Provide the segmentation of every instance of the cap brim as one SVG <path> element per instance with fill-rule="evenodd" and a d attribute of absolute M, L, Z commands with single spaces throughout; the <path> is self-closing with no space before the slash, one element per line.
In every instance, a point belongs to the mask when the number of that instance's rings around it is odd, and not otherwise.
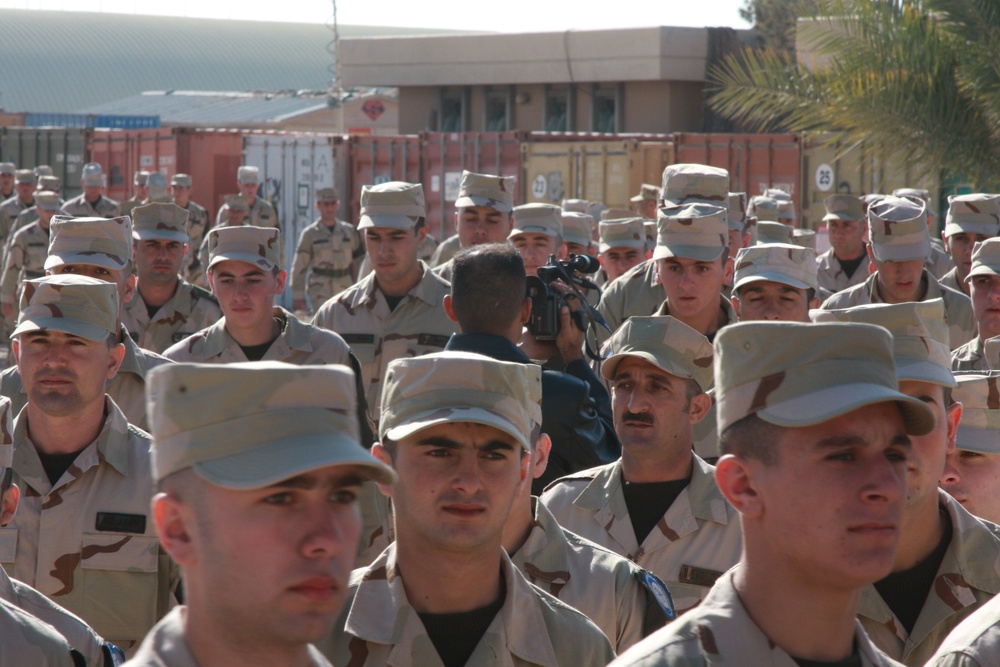
<path fill-rule="evenodd" d="M 97 251 L 86 251 L 84 252 L 70 252 L 48 255 L 44 263 L 43 268 L 47 270 L 60 266 L 72 264 L 80 264 L 101 267 L 116 270 L 122 270 L 127 266 L 127 262 L 122 262 L 105 253 Z"/>
<path fill-rule="evenodd" d="M 395 483 L 396 476 L 393 470 L 376 459 L 355 441 L 345 435 L 317 434 L 308 436 L 297 435 L 293 438 L 273 440 L 263 446 L 214 460 L 202 461 L 193 464 L 192 468 L 199 476 L 215 485 L 232 489 L 255 489 L 265 487 L 310 471 L 331 466 L 356 466 L 361 468 L 375 481 L 385 484 Z"/>
<path fill-rule="evenodd" d="M 916 359 L 899 357 L 894 355 L 898 381 L 921 381 L 953 388 L 957 387 L 957 383 L 951 371 L 939 364 L 925 359 Z"/>
<path fill-rule="evenodd" d="M 756 413 L 764 420 L 779 426 L 792 428 L 811 426 L 831 420 L 854 410 L 870 405 L 886 402 L 895 402 L 901 410 L 906 426 L 906 432 L 913 435 L 922 435 L 928 433 L 935 427 L 936 417 L 924 402 L 884 386 L 870 383 L 853 383 L 840 385 L 806 393 L 780 403 L 762 408 Z"/>
<path fill-rule="evenodd" d="M 614 248 L 625 248 L 641 250 L 646 248 L 646 242 L 643 240 L 626 240 L 628 241 L 616 242 L 613 245 L 601 242 L 599 246 L 599 252 L 603 253 Z"/>
<path fill-rule="evenodd" d="M 527 434 L 522 432 L 518 426 L 501 415 L 483 408 L 475 407 L 455 407 L 447 409 L 447 416 L 441 416 L 442 411 L 438 408 L 418 413 L 408 418 L 405 423 L 394 426 L 385 432 L 385 437 L 397 441 L 410 436 L 424 429 L 443 423 L 474 423 L 494 427 L 514 438 L 527 450 L 531 447 Z"/>
<path fill-rule="evenodd" d="M 105 341 L 112 332 L 94 324 L 64 317 L 47 317 L 45 318 L 35 318 L 19 323 L 11 334 L 12 337 L 31 331 L 47 330 L 61 332 L 77 336 L 95 342 Z"/>
<path fill-rule="evenodd" d="M 872 244 L 872 251 L 876 259 L 880 261 L 893 262 L 922 260 L 923 261 L 930 257 L 931 251 L 931 246 L 929 238 L 926 238 L 918 243 L 895 245 L 889 246 L 876 244 Z"/>
<path fill-rule="evenodd" d="M 416 222 L 416 218 L 404 215 L 369 215 L 365 214 L 360 216 L 359 223 L 357 228 L 362 229 L 370 227 L 384 227 L 398 229 L 414 229 Z"/>
<path fill-rule="evenodd" d="M 989 429 L 966 426 L 959 423 L 956 436 L 956 448 L 960 450 L 967 450 L 976 452 L 993 454 L 1000 453 L 1000 432 L 994 429 Z"/>
<path fill-rule="evenodd" d="M 471 196 L 467 196 L 458 198 L 453 206 L 460 208 L 472 206 L 478 206 L 491 208 L 498 211 L 508 213 L 513 210 L 513 206 L 501 201 L 487 197 Z"/>
<path fill-rule="evenodd" d="M 210 261 L 207 268 L 210 268 L 223 261 L 239 261 L 269 270 L 274 268 L 276 264 L 258 254 L 239 252 L 224 252 L 213 256 Z"/>
<path fill-rule="evenodd" d="M 636 350 L 611 355 L 602 361 L 600 370 L 602 377 L 608 380 L 612 380 L 619 364 L 627 357 L 634 357 L 645 361 L 659 369 L 672 375 L 686 379 L 696 379 L 688 369 L 672 364 L 663 365 L 664 360 L 658 358 L 652 354 Z"/>
<path fill-rule="evenodd" d="M 526 233 L 540 233 L 554 238 L 558 236 L 557 232 L 545 227 L 527 225 L 529 226 L 522 226 L 513 228 L 509 234 L 508 238 L 512 237 L 517 234 Z"/>
<path fill-rule="evenodd" d="M 768 281 L 780 283 L 801 289 L 816 289 L 818 286 L 811 285 L 802 281 L 781 273 L 770 271 L 765 271 L 742 277 L 733 284 L 733 290 L 742 286 L 753 282 Z"/>
<path fill-rule="evenodd" d="M 949 237 L 955 234 L 962 233 L 969 233 L 980 234 L 987 237 L 995 237 L 1000 231 L 999 225 L 980 222 L 950 222 L 945 225 L 944 232 L 945 236 Z"/>
<path fill-rule="evenodd" d="M 974 265 L 966 277 L 965 282 L 968 282 L 969 278 L 979 275 L 1000 275 L 1000 267 L 991 266 L 989 265 L 981 264 L 979 265 Z"/>
<path fill-rule="evenodd" d="M 185 233 L 165 230 L 133 230 L 133 238 L 140 241 L 147 240 L 162 240 L 177 241 L 187 244 L 191 238 Z"/>
<path fill-rule="evenodd" d="M 659 244 L 654 248 L 652 260 L 677 257 L 699 261 L 710 261 L 718 259 L 727 249 L 723 247 L 714 248 L 703 246 L 698 246 L 676 245 L 664 246 Z"/>

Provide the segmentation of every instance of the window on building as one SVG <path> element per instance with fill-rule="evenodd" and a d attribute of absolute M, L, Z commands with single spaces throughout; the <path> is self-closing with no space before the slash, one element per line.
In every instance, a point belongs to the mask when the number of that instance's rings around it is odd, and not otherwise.
<path fill-rule="evenodd" d="M 485 103 L 484 110 L 485 116 L 483 126 L 485 131 L 501 132 L 506 131 L 510 128 L 509 120 L 510 99 L 510 95 L 509 91 L 501 90 L 487 90 L 485 97 Z"/>
<path fill-rule="evenodd" d="M 616 133 L 621 131 L 620 113 L 621 105 L 621 87 L 608 88 L 595 86 L 592 96 L 592 114 L 591 123 L 592 131 L 604 133 Z"/>
<path fill-rule="evenodd" d="M 440 132 L 461 132 L 465 130 L 465 110 L 467 107 L 464 94 L 460 91 L 443 91 L 441 98 Z"/>
<path fill-rule="evenodd" d="M 552 132 L 562 132 L 573 131 L 575 125 L 573 115 L 573 96 L 570 89 L 547 89 L 545 100 L 545 131 Z"/>

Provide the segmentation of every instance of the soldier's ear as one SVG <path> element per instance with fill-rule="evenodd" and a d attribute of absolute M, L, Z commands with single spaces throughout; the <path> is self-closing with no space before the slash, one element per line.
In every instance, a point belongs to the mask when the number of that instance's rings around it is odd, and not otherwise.
<path fill-rule="evenodd" d="M 754 469 L 760 462 L 728 454 L 721 457 L 716 464 L 715 478 L 717 485 L 730 504 L 746 519 L 755 518 L 761 514 L 763 509 L 760 496 L 755 486 Z"/>
<path fill-rule="evenodd" d="M 182 566 L 194 562 L 196 553 L 187 522 L 187 516 L 182 501 L 175 496 L 168 493 L 157 493 L 152 500 L 152 513 L 160 543 L 177 564 Z"/>
<path fill-rule="evenodd" d="M 20 491 L 16 484 L 11 484 L 3 493 L 2 498 L 0 498 L 0 526 L 6 526 L 13 518 L 19 503 Z"/>

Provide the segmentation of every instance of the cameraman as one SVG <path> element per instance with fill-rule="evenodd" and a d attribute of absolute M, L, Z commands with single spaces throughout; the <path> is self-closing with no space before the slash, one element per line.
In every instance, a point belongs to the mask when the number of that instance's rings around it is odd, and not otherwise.
<path fill-rule="evenodd" d="M 516 344 L 522 337 L 522 328 L 531 315 L 531 300 L 525 297 L 526 286 L 523 260 L 516 249 L 506 244 L 485 244 L 462 250 L 454 258 L 450 293 L 444 297 L 444 307 L 449 317 L 459 323 L 461 333 L 452 335 L 445 349 L 478 353 L 503 361 L 532 363 Z M 561 476 L 618 460 L 621 450 L 614 428 L 608 392 L 582 358 L 583 332 L 574 325 L 567 307 L 560 314 L 561 325 L 556 344 L 566 363 L 566 372 L 542 370 L 542 431 L 551 437 L 552 449 L 548 466 L 544 474 L 533 481 L 532 490 L 537 495 L 551 481 Z M 554 282 L 554 287 L 565 292 L 569 288 Z"/>

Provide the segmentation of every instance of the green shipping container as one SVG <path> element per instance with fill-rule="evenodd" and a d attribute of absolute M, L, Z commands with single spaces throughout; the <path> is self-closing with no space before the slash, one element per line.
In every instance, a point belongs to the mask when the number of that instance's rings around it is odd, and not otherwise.
<path fill-rule="evenodd" d="M 14 162 L 18 168 L 32 168 L 39 165 L 46 164 L 52 166 L 54 175 L 62 179 L 62 197 L 67 200 L 82 193 L 80 182 L 85 158 L 87 130 L 83 128 L 48 128 L 5 127 L 0 135 L 0 161 Z"/>

